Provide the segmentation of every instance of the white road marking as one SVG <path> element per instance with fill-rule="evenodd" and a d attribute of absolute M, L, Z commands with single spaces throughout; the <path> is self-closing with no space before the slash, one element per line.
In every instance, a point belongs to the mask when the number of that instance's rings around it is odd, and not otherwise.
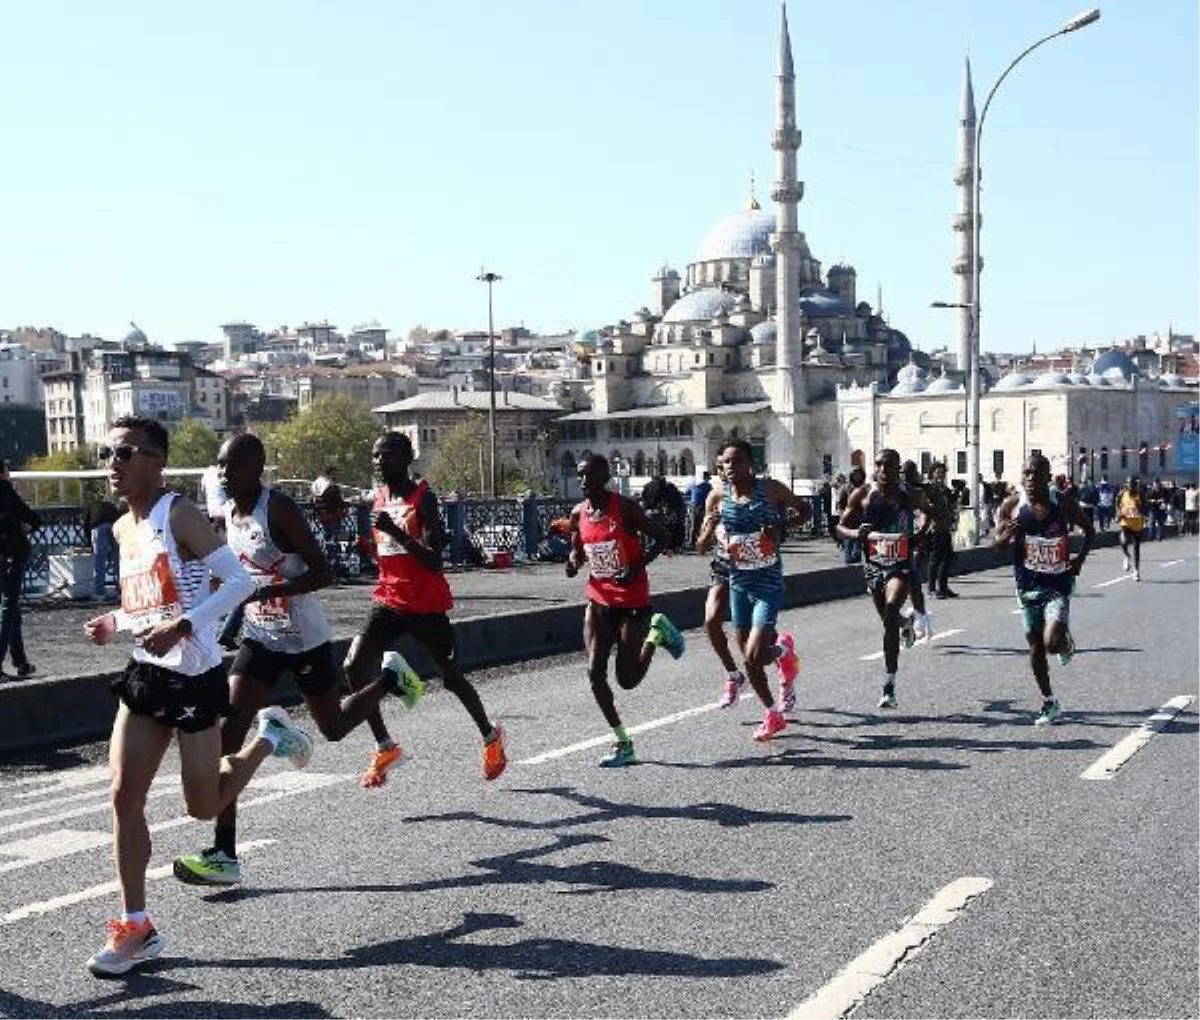
<path fill-rule="evenodd" d="M 1134 574 L 1130 573 L 1128 574 L 1124 574 L 1110 580 L 1093 585 L 1092 588 L 1102 588 L 1133 579 Z"/>
<path fill-rule="evenodd" d="M 1169 561 L 1161 564 L 1161 568 L 1164 569 L 1178 565 L 1185 562 L 1181 559 Z"/>
<path fill-rule="evenodd" d="M 34 916 L 38 916 L 104 896 L 115 895 L 118 891 L 118 884 L 115 880 L 89 887 L 85 889 L 21 906 L 0 916 L 0 925 L 10 924 Z M 238 844 L 237 848 L 239 857 L 249 855 L 258 849 L 277 843 L 272 839 L 253 840 Z M 158 880 L 171 876 L 173 872 L 173 864 L 148 869 L 146 876 L 147 880 Z"/>
<path fill-rule="evenodd" d="M 110 802 L 107 797 L 102 800 L 95 800 L 88 804 L 75 808 L 7 824 L 0 827 L 0 837 L 7 836 L 18 832 L 99 812 L 110 810 Z M 148 801 L 175 794 L 179 786 L 179 780 L 176 776 L 173 781 L 169 779 L 155 781 L 147 796 Z M 0 853 L 3 853 L 3 845 L 0 843 Z M 94 797 L 95 793 L 88 796 Z"/>
<path fill-rule="evenodd" d="M 610 744 L 614 738 L 609 734 L 604 736 L 596 737 L 521 760 L 514 763 L 520 765 L 537 765 L 584 750 Z M 687 718 L 712 711 L 718 707 L 715 701 L 651 721 L 626 728 L 630 734 L 640 733 L 674 723 Z"/>
<path fill-rule="evenodd" d="M 1108 780 L 1113 778 L 1118 770 L 1171 722 L 1179 712 L 1186 708 L 1194 699 L 1190 696 L 1177 696 L 1161 707 L 1135 731 L 1120 741 L 1080 775 L 1083 780 Z"/>
<path fill-rule="evenodd" d="M 923 639 L 925 643 L 941 640 L 943 638 L 959 634 L 963 632 L 961 628 L 954 628 L 945 630 L 934 634 L 931 638 Z M 884 654 L 882 650 L 859 657 L 861 661 L 875 661 L 883 658 Z"/>
<path fill-rule="evenodd" d="M 886 981 L 942 928 L 959 917 L 969 901 L 987 891 L 994 884 L 990 878 L 968 876 L 956 880 L 938 891 L 917 914 L 895 931 L 876 942 L 816 992 L 788 1014 L 789 1020 L 828 1020 L 847 1017 L 879 985 Z"/>
<path fill-rule="evenodd" d="M 34 789 L 15 794 L 16 799 L 32 798 L 87 786 L 106 784 L 109 780 L 110 772 L 106 766 L 95 766 L 52 775 L 38 775 L 19 778 L 8 783 L 11 786 L 34 786 Z"/>

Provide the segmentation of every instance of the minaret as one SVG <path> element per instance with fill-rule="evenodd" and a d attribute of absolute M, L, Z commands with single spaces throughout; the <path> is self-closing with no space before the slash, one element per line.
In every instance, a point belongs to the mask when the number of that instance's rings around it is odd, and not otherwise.
<path fill-rule="evenodd" d="M 958 278 L 958 303 L 965 306 L 959 312 L 959 337 L 957 359 L 957 368 L 966 374 L 969 370 L 973 306 L 975 301 L 973 267 L 975 256 L 975 239 L 972 228 L 975 217 L 976 131 L 976 118 L 969 59 L 967 57 L 960 112 L 959 159 L 953 180 L 959 191 L 960 209 L 954 221 L 954 229 L 958 235 L 957 250 L 952 269 Z"/>
<path fill-rule="evenodd" d="M 797 153 L 802 139 L 795 120 L 795 79 L 786 10 L 786 4 L 782 4 L 778 66 L 776 82 L 776 120 L 772 146 L 776 153 L 776 176 L 771 195 L 776 204 L 776 229 L 772 240 L 776 255 L 777 387 L 774 409 L 779 414 L 790 414 L 807 403 L 803 389 L 802 370 L 803 353 L 799 307 L 799 267 L 796 255 L 798 247 L 798 206 L 804 187 L 797 180 Z"/>

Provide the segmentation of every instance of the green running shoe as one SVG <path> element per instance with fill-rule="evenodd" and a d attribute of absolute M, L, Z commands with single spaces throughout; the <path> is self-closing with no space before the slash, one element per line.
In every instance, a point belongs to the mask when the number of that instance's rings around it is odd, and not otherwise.
<path fill-rule="evenodd" d="M 383 677 L 392 693 L 399 697 L 406 708 L 410 710 L 414 708 L 425 692 L 425 683 L 399 652 L 389 651 L 382 656 Z"/>
<path fill-rule="evenodd" d="M 617 768 L 631 766 L 637 761 L 632 741 L 614 743 L 611 752 L 599 761 L 599 765 L 603 768 Z"/>
<path fill-rule="evenodd" d="M 1041 710 L 1035 720 L 1035 725 L 1040 726 L 1049 725 L 1054 723 L 1059 719 L 1061 712 L 1058 702 L 1054 699 L 1046 699 L 1043 703 Z"/>
<path fill-rule="evenodd" d="M 895 693 L 895 688 L 893 683 L 889 682 L 884 685 L 882 697 L 878 701 L 878 707 L 882 709 L 893 709 L 897 708 L 897 701 Z"/>
<path fill-rule="evenodd" d="M 216 848 L 209 848 L 197 854 L 184 855 L 175 860 L 173 866 L 174 875 L 180 881 L 186 884 L 205 886 L 232 886 L 241 882 L 240 864 L 237 859 Z"/>
<path fill-rule="evenodd" d="M 1065 635 L 1065 641 L 1057 655 L 1058 663 L 1062 666 L 1068 665 L 1073 659 L 1075 652 L 1075 644 L 1072 636 L 1068 630 Z"/>
<path fill-rule="evenodd" d="M 681 657 L 685 649 L 685 640 L 683 635 L 663 613 L 654 613 L 651 619 L 649 639 L 655 644 L 665 648 L 676 660 Z"/>

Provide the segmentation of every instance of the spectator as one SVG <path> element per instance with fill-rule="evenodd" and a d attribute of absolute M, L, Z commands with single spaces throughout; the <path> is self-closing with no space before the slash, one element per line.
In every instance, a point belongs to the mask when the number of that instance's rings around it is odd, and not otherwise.
<path fill-rule="evenodd" d="M 1097 488 L 1098 497 L 1097 508 L 1097 522 L 1100 531 L 1106 530 L 1113 519 L 1116 495 L 1116 491 L 1105 475 Z"/>
<path fill-rule="evenodd" d="M 343 497 L 341 488 L 334 480 L 334 467 L 326 466 L 321 475 L 313 481 L 311 488 L 314 504 L 315 517 L 319 527 L 322 548 L 337 577 L 343 580 L 348 574 L 348 568 L 339 543 L 339 537 L 348 507 Z"/>
<path fill-rule="evenodd" d="M 1194 536 L 1200 534 L 1200 490 L 1195 482 L 1189 482 L 1184 493 L 1184 534 Z"/>
<path fill-rule="evenodd" d="M 201 476 L 199 485 L 201 500 L 210 521 L 220 534 L 224 534 L 225 523 L 223 509 L 227 496 L 220 477 L 218 466 L 214 464 L 205 468 Z"/>
<path fill-rule="evenodd" d="M 1078 498 L 1079 504 L 1089 522 L 1095 525 L 1096 521 L 1096 514 L 1099 498 L 1098 488 L 1090 478 L 1085 480 L 1079 489 Z"/>
<path fill-rule="evenodd" d="M 1166 492 L 1160 478 L 1155 477 L 1146 494 L 1147 506 L 1147 523 L 1149 527 L 1148 541 L 1161 541 L 1165 536 L 1165 527 L 1167 511 Z"/>
<path fill-rule="evenodd" d="M 102 602 L 107 600 L 107 585 L 110 574 L 115 575 L 119 560 L 117 547 L 113 532 L 113 525 L 121 515 L 121 509 L 111 500 L 101 497 L 88 505 L 85 513 L 84 526 L 89 536 L 94 558 L 94 573 L 93 596 L 96 601 Z"/>
<path fill-rule="evenodd" d="M 0 458 L 0 680 L 20 680 L 32 675 L 36 670 L 27 658 L 22 635 L 20 599 L 25 568 L 31 553 L 30 534 L 41 526 L 40 517 L 24 501 L 11 483 L 6 462 Z M 2 672 L 4 660 L 11 653 L 15 675 L 10 677 Z"/>
<path fill-rule="evenodd" d="M 711 476 L 710 472 L 704 471 L 700 479 L 694 479 L 688 485 L 686 495 L 687 500 L 688 520 L 687 534 L 689 547 L 694 545 L 702 521 L 705 503 L 712 489 Z"/>
<path fill-rule="evenodd" d="M 836 507 L 837 517 L 833 524 L 834 530 L 840 521 L 841 515 L 845 512 L 849 498 L 853 491 L 866 483 L 866 471 L 861 467 L 855 466 L 851 471 L 848 479 L 839 488 L 836 500 Z M 844 561 L 847 565 L 861 562 L 862 551 L 860 540 L 854 539 L 841 539 L 841 545 Z M 837 532 L 833 530 L 835 537 Z"/>
<path fill-rule="evenodd" d="M 957 598 L 958 594 L 948 587 L 948 578 L 953 556 L 953 534 L 957 525 L 959 501 L 953 489 L 946 484 L 946 465 L 934 462 L 928 470 L 929 482 L 926 486 L 926 494 L 932 510 L 929 542 L 930 546 L 928 583 L 929 593 L 939 599 Z"/>

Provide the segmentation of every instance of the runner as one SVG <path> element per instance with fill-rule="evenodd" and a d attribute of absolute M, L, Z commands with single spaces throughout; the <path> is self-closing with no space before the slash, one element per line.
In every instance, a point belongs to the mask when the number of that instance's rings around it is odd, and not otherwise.
<path fill-rule="evenodd" d="M 1131 568 L 1131 549 L 1132 551 L 1132 564 L 1135 580 L 1140 582 L 1140 545 L 1146 518 L 1146 502 L 1139 477 L 1131 476 L 1118 495 L 1116 501 L 1116 512 L 1118 521 L 1120 545 L 1123 555 L 1123 572 L 1128 573 Z"/>
<path fill-rule="evenodd" d="M 724 625 L 728 613 L 730 565 L 726 548 L 726 535 L 722 525 L 718 525 L 713 553 L 709 566 L 710 574 L 710 585 L 706 599 L 704 628 L 710 644 L 726 672 L 722 695 L 717 703 L 719 708 L 728 708 L 736 704 L 747 678 L 738 666 L 731 652 Z M 698 529 L 702 524 L 704 507 L 701 506 L 697 522 Z M 721 465 L 718 461 L 717 472 L 721 477 Z M 712 477 L 706 471 L 706 478 Z M 710 482 L 709 493 L 713 489 Z"/>
<path fill-rule="evenodd" d="M 410 438 L 401 432 L 388 432 L 375 441 L 371 455 L 383 485 L 376 490 L 372 515 L 373 539 L 379 575 L 373 594 L 374 605 L 362 631 L 352 642 L 345 664 L 348 681 L 355 691 L 369 686 L 382 655 L 407 632 L 430 653 L 446 690 L 457 696 L 483 738 L 483 774 L 488 781 L 498 778 L 507 766 L 503 727 L 490 721 L 478 693 L 457 665 L 454 632 L 447 615 L 454 602 L 443 571 L 442 554 L 445 542 L 437 498 L 425 481 L 415 482 L 409 473 L 414 457 Z M 385 784 L 389 770 L 402 759 L 402 750 L 391 737 L 378 708 L 373 709 L 366 719 L 376 740 L 376 750 L 361 780 L 363 787 L 372 788 Z M 400 658 L 391 661 L 402 670 L 407 667 Z"/>
<path fill-rule="evenodd" d="M 567 577 L 574 577 L 586 561 L 589 571 L 583 633 L 588 659 L 588 674 L 593 696 L 616 739 L 610 753 L 600 760 L 600 767 L 624 767 L 637 763 L 633 742 L 616 709 L 614 695 L 608 681 L 608 660 L 615 646 L 615 676 L 622 690 L 632 690 L 643 681 L 657 648 L 662 645 L 677 660 L 685 650 L 684 637 L 665 615 L 651 612 L 649 582 L 645 567 L 658 556 L 669 539 L 663 527 L 651 521 L 636 501 L 609 490 L 610 472 L 607 458 L 595 453 L 578 464 L 578 475 L 585 498 L 570 512 L 572 549 L 565 566 Z"/>
<path fill-rule="evenodd" d="M 1026 460 L 1021 491 L 1008 497 L 1000 508 L 997 531 L 992 542 L 996 548 L 1014 545 L 1014 571 L 1018 603 L 1021 608 L 1033 674 L 1044 701 L 1034 724 L 1050 725 L 1059 718 L 1061 710 L 1050 683 L 1047 653 L 1056 653 L 1061 666 L 1069 663 L 1076 648 L 1069 629 L 1070 598 L 1075 582 L 1095 538 L 1094 527 L 1072 496 L 1055 491 L 1050 484 L 1050 462 L 1043 455 L 1033 454 Z M 1069 538 L 1073 525 L 1083 530 L 1083 545 L 1077 556 L 1070 557 Z"/>
<path fill-rule="evenodd" d="M 333 583 L 332 571 L 302 512 L 288 495 L 261 485 L 266 453 L 260 439 L 250 433 L 230 438 L 218 453 L 219 480 L 230 498 L 223 508 L 224 530 L 230 547 L 255 582 L 256 590 L 247 602 L 242 643 L 230 675 L 232 711 L 221 724 L 222 748 L 227 754 L 239 749 L 258 711 L 270 703 L 272 691 L 284 673 L 292 674 L 323 737 L 337 742 L 364 720 L 390 691 L 413 708 L 424 684 L 396 652 L 385 653 L 381 679 L 341 699 L 342 676 L 333 656 L 332 632 L 314 592 Z M 241 881 L 241 870 L 236 851 L 237 801 L 232 801 L 217 818 L 213 846 L 200 852 L 179 857 L 174 863 L 174 876 L 187 884 L 228 887 Z"/>
<path fill-rule="evenodd" d="M 885 709 L 897 708 L 895 688 L 901 640 L 910 647 L 914 639 L 910 622 L 904 618 L 903 607 L 910 594 L 913 552 L 919 533 L 914 519 L 918 512 L 924 515 L 927 528 L 935 513 L 923 490 L 910 491 L 900 480 L 901 464 L 897 450 L 884 448 L 877 455 L 874 482 L 862 486 L 852 494 L 839 527 L 839 534 L 845 538 L 857 538 L 863 544 L 866 585 L 883 625 L 883 648 L 886 676 L 878 706 Z"/>
<path fill-rule="evenodd" d="M 784 585 L 779 546 L 781 513 L 794 508 L 803 524 L 811 512 L 809 503 L 778 481 L 755 477 L 752 447 L 744 440 L 734 440 L 722 452 L 720 481 L 708 498 L 704 523 L 697 541 L 697 550 L 704 554 L 717 540 L 723 543 L 729 562 L 729 598 L 731 618 L 744 661 L 746 676 L 765 709 L 763 721 L 753 736 L 756 741 L 768 741 L 788 726 L 785 714 L 795 708 L 795 682 L 800 668 L 793 635 L 776 631 L 777 619 L 783 601 Z M 778 664 L 782 680 L 778 703 L 772 695 L 764 667 L 773 660 Z"/>
<path fill-rule="evenodd" d="M 121 609 L 89 619 L 83 627 L 88 640 L 101 645 L 109 643 L 120 629 L 134 632 L 133 657 L 113 689 L 120 701 L 110 743 L 114 850 L 123 909 L 120 918 L 109 922 L 107 944 L 89 959 L 87 966 L 96 975 L 119 975 L 157 956 L 166 944 L 146 914 L 145 889 L 151 842 L 145 812 L 146 797 L 174 733 L 178 734 L 182 787 L 188 812 L 199 820 L 213 818 L 232 801 L 268 756 L 288 757 L 297 768 L 307 764 L 312 752 L 311 738 L 293 725 L 281 707 L 259 711 L 255 738 L 235 754 L 222 757 L 217 719 L 230 711 L 228 683 L 214 635 L 218 619 L 253 592 L 253 583 L 230 550 L 220 542 L 207 518 L 192 502 L 163 489 L 163 469 L 169 450 L 168 433 L 159 421 L 129 415 L 113 422 L 108 445 L 98 452 L 108 464 L 111 490 L 128 501 L 129 509 L 113 527 L 119 548 Z M 209 582 L 213 576 L 222 583 L 214 592 Z"/>

